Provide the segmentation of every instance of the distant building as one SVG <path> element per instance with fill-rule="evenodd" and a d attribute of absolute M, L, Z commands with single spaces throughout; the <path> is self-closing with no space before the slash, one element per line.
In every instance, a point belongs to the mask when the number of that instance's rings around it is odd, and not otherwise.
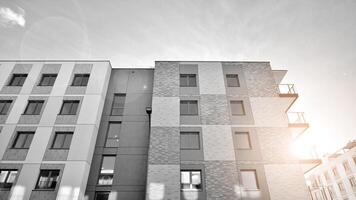
<path fill-rule="evenodd" d="M 322 163 L 306 173 L 305 174 L 305 178 L 307 182 L 311 194 L 314 200 L 356 200 L 356 141 L 352 141 L 336 153 L 324 157 Z"/>
<path fill-rule="evenodd" d="M 23 200 L 33 199 L 58 200 L 134 200 L 219 199 L 304 200 L 310 197 L 303 176 L 303 170 L 299 161 L 290 154 L 290 145 L 295 137 L 309 127 L 302 113 L 286 113 L 298 97 L 293 85 L 279 85 L 286 72 L 282 70 L 271 70 L 269 62 L 213 62 L 157 61 L 154 69 L 113 69 L 109 61 L 0 61 L 0 199 Z"/>

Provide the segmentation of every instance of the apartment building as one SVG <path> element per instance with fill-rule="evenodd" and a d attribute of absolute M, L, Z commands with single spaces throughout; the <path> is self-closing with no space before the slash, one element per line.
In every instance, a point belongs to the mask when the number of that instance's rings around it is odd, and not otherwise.
<path fill-rule="evenodd" d="M 301 163 L 289 151 L 291 142 L 309 126 L 301 113 L 286 113 L 298 97 L 293 85 L 279 85 L 286 71 L 282 70 L 272 70 L 269 62 L 217 62 L 156 61 L 155 69 L 113 69 L 108 61 L 88 61 L 0 61 L 0 199 L 23 200 L 34 199 L 85 200 L 191 199 L 279 199 L 288 200 L 309 199 L 308 189 L 304 181 Z"/>
<path fill-rule="evenodd" d="M 328 155 L 324 157 L 322 163 L 306 173 L 305 174 L 305 178 L 311 194 L 314 200 L 356 200 L 356 141 L 350 142 L 344 147 L 332 155 Z"/>

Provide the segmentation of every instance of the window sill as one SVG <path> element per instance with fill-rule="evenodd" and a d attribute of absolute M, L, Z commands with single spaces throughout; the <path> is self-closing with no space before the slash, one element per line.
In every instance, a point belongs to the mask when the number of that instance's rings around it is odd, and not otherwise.
<path fill-rule="evenodd" d="M 83 86 L 77 85 L 71 85 L 71 87 L 87 87 L 87 85 Z"/>
<path fill-rule="evenodd" d="M 57 114 L 60 116 L 74 116 L 78 114 L 76 114 Z"/>
<path fill-rule="evenodd" d="M 30 148 L 16 148 L 13 147 L 9 149 L 20 150 L 28 150 Z"/>
<path fill-rule="evenodd" d="M 53 87 L 55 85 L 37 85 L 37 87 Z"/>
<path fill-rule="evenodd" d="M 204 190 L 200 189 L 181 189 L 181 192 L 201 192 Z"/>
<path fill-rule="evenodd" d="M 69 150 L 71 148 L 49 148 L 49 150 Z"/>

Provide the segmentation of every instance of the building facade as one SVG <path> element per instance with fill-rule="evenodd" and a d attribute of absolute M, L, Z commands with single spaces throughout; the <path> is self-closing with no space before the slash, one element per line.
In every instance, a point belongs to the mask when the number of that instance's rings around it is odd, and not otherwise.
<path fill-rule="evenodd" d="M 313 196 L 313 200 L 356 200 L 356 141 L 351 141 L 347 145 L 337 152 L 331 155 L 325 156 L 321 164 L 304 174 L 311 194 Z"/>
<path fill-rule="evenodd" d="M 33 199 L 86 200 L 191 199 L 278 199 L 289 200 L 308 199 L 309 195 L 300 162 L 289 152 L 291 141 L 309 127 L 301 113 L 291 113 L 288 118 L 287 111 L 298 96 L 293 85 L 279 85 L 286 71 L 272 70 L 269 62 L 205 62 L 157 61 L 154 69 L 113 69 L 108 61 L 1 61 L 0 68 L 0 199 L 23 200 Z"/>

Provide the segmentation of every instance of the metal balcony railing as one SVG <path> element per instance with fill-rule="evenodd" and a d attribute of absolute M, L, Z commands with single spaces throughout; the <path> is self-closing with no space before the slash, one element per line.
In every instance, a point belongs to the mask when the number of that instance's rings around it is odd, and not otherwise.
<path fill-rule="evenodd" d="M 297 94 L 294 84 L 279 84 L 278 87 L 279 85 L 278 89 L 279 87 L 279 93 L 282 94 Z"/>
<path fill-rule="evenodd" d="M 289 112 L 287 114 L 288 116 L 288 120 L 290 124 L 306 124 L 308 123 L 305 118 L 304 113 L 305 112 Z"/>

